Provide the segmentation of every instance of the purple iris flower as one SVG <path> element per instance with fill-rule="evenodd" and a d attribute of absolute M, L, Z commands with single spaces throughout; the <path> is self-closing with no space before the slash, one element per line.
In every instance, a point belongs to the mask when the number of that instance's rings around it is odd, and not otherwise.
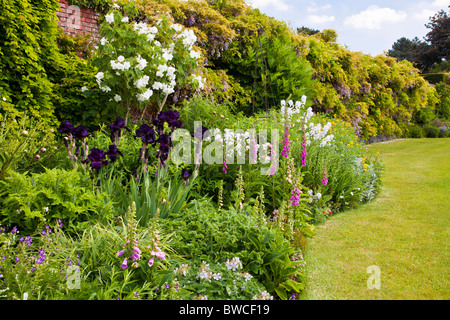
<path fill-rule="evenodd" d="M 111 139 L 114 144 L 117 137 L 118 139 L 121 135 L 121 130 L 124 129 L 130 132 L 132 131 L 126 126 L 126 123 L 124 119 L 119 117 L 117 117 L 115 121 L 109 126 L 111 130 Z"/>
<path fill-rule="evenodd" d="M 139 129 L 136 130 L 135 138 L 136 137 L 140 137 L 143 143 L 148 144 L 152 144 L 156 142 L 156 140 L 154 128 L 153 126 L 151 127 L 146 124 L 142 124 Z"/>
<path fill-rule="evenodd" d="M 80 139 L 86 138 L 88 133 L 86 127 L 85 127 L 81 125 L 77 127 L 73 130 L 73 136 L 76 138 L 82 140 Z"/>
<path fill-rule="evenodd" d="M 67 121 L 62 121 L 58 129 L 58 132 L 65 134 L 72 134 L 74 130 L 74 129 L 71 123 Z"/>
<path fill-rule="evenodd" d="M 96 148 L 92 148 L 90 153 L 86 159 L 81 162 L 85 163 L 90 162 L 91 164 L 91 168 L 95 170 L 99 170 L 104 166 L 105 166 L 110 162 L 105 159 L 105 158 L 107 154 L 106 152 L 100 149 Z"/>
<path fill-rule="evenodd" d="M 183 168 L 181 174 L 182 177 L 185 181 L 188 180 L 191 175 L 191 173 L 187 168 Z"/>
<path fill-rule="evenodd" d="M 110 145 L 108 151 L 106 153 L 112 162 L 115 162 L 116 160 L 119 155 L 123 156 L 123 153 L 120 151 L 118 149 L 116 145 Z"/>
<path fill-rule="evenodd" d="M 163 111 L 159 113 L 157 117 L 153 120 L 153 124 L 157 127 L 158 131 L 158 132 L 162 132 L 164 128 L 164 123 L 168 123 L 168 125 L 173 129 L 182 127 L 182 123 L 179 119 L 180 116 L 178 111 L 174 110 L 169 110 L 167 111 Z"/>

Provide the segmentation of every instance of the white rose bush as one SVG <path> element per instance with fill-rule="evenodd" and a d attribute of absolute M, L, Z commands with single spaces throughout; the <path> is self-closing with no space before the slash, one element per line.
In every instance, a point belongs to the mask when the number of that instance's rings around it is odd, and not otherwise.
<path fill-rule="evenodd" d="M 101 39 L 97 50 L 91 62 L 97 68 L 96 81 L 100 89 L 111 96 L 111 100 L 124 109 L 125 117 L 127 121 L 131 107 L 138 107 L 142 110 L 141 121 L 149 105 L 161 112 L 165 104 L 168 96 L 174 92 L 177 86 L 189 85 L 194 90 L 200 90 L 204 88 L 203 77 L 198 73 L 201 54 L 194 44 L 198 40 L 193 31 L 189 30 L 178 24 L 172 24 L 167 17 L 163 16 L 152 24 L 133 21 L 136 13 L 133 7 L 129 5 L 123 8 L 123 13 L 117 5 L 105 16 L 105 20 L 100 27 Z"/>

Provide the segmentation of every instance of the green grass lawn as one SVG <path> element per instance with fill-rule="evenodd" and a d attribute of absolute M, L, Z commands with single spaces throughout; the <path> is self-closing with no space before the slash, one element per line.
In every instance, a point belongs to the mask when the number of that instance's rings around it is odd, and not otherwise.
<path fill-rule="evenodd" d="M 385 166 L 383 188 L 375 200 L 356 209 L 338 214 L 319 227 L 316 237 L 310 240 L 306 254 L 307 270 L 307 289 L 301 299 L 387 299 L 391 300 L 400 299 L 406 300 L 413 299 L 450 299 L 450 267 L 449 252 L 450 238 L 449 234 L 450 218 L 450 138 L 444 139 L 411 139 L 371 145 L 367 148 L 374 152 L 379 151 Z M 370 276 L 366 269 L 373 264 L 380 268 L 380 289 L 368 289 L 367 282 Z"/>

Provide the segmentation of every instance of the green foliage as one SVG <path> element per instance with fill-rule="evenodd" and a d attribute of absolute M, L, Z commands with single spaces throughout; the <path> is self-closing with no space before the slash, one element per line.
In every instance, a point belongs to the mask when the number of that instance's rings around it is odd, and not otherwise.
<path fill-rule="evenodd" d="M 422 75 L 424 79 L 428 81 L 430 83 L 435 84 L 442 83 L 446 84 L 448 82 L 449 74 L 447 73 L 441 72 L 443 73 L 427 73 Z"/>
<path fill-rule="evenodd" d="M 435 109 L 436 116 L 440 118 L 441 119 L 446 120 L 446 119 L 450 120 L 450 85 L 448 85 L 444 83 L 439 83 L 437 84 L 436 85 L 436 90 L 439 96 L 439 102 L 436 106 L 436 111 Z"/>
<path fill-rule="evenodd" d="M 421 138 L 425 137 L 425 134 L 423 129 L 420 125 L 416 124 L 410 124 L 407 129 L 407 137 L 414 138 Z"/>
<path fill-rule="evenodd" d="M 53 129 L 49 129 L 44 123 L 35 120 L 25 115 L 20 117 L 13 117 L 8 113 L 0 114 L 0 180 L 6 177 L 10 171 L 29 172 L 41 172 L 45 166 L 52 165 L 60 159 L 57 153 L 57 148 Z"/>
<path fill-rule="evenodd" d="M 249 214 L 232 210 L 225 210 L 218 213 L 214 207 L 207 203 L 194 201 L 195 207 L 185 213 L 175 216 L 171 219 L 164 221 L 164 225 L 175 232 L 173 237 L 177 253 L 187 259 L 193 261 L 195 265 L 200 265 L 202 261 L 222 263 L 235 257 L 239 257 L 244 269 L 251 273 L 256 280 L 263 284 L 272 295 L 276 294 L 282 298 L 287 298 L 286 292 L 300 291 L 302 287 L 301 283 L 289 280 L 292 275 L 300 272 L 295 266 L 299 263 L 289 260 L 296 251 L 277 229 L 268 228 L 265 224 L 261 224 L 259 219 Z"/>
<path fill-rule="evenodd" d="M 64 222 L 71 231 L 78 230 L 87 226 L 94 220 L 105 221 L 112 217 L 113 210 L 111 204 L 107 205 L 106 194 L 92 192 L 92 180 L 83 172 L 75 170 L 70 171 L 58 169 L 46 169 L 45 173 L 35 174 L 30 177 L 17 173 L 11 173 L 1 184 L 1 197 L 2 208 L 0 212 L 4 221 L 17 225 L 28 232 L 33 232 L 44 219 L 51 220 L 59 218 Z"/>
<path fill-rule="evenodd" d="M 439 137 L 440 129 L 432 125 L 428 124 L 427 124 L 422 128 L 424 129 L 425 137 L 430 138 L 437 138 Z"/>

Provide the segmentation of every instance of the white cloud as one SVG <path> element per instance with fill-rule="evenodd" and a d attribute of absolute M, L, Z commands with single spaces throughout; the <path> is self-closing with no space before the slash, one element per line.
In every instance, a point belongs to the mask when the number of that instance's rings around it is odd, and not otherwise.
<path fill-rule="evenodd" d="M 436 11 L 431 10 L 427 9 L 423 9 L 419 12 L 417 12 L 411 15 L 415 19 L 422 20 L 426 20 L 430 17 L 435 15 L 436 13 Z"/>
<path fill-rule="evenodd" d="M 272 7 L 280 11 L 287 11 L 293 8 L 289 5 L 283 0 L 248 0 L 247 2 L 252 5 L 252 7 L 261 9 L 265 9 L 269 7 Z"/>
<path fill-rule="evenodd" d="M 431 3 L 431 6 L 438 7 L 446 8 L 450 5 L 449 4 L 448 0 L 436 0 Z"/>
<path fill-rule="evenodd" d="M 335 21 L 335 17 L 334 16 L 322 15 L 310 15 L 309 17 L 308 15 L 308 20 L 310 23 L 317 24 L 322 24 Z"/>
<path fill-rule="evenodd" d="M 320 10 L 328 10 L 332 8 L 332 5 L 330 4 L 326 4 L 322 6 L 318 6 L 315 2 L 311 2 L 309 6 L 307 7 L 307 11 L 310 12 L 316 12 Z"/>
<path fill-rule="evenodd" d="M 367 9 L 357 14 L 348 17 L 344 19 L 344 24 L 358 29 L 368 29 L 372 30 L 381 29 L 382 24 L 387 23 L 392 23 L 404 21 L 408 15 L 403 11 L 397 11 L 393 9 L 389 8 L 381 8 L 377 6 L 373 5 L 368 7 Z"/>

